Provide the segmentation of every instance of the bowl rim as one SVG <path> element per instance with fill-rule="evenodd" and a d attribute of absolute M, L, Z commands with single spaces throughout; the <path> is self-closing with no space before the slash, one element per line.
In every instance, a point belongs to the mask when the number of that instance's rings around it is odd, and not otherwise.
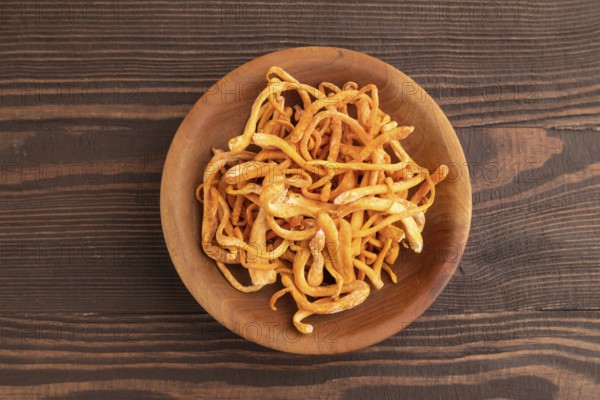
<path fill-rule="evenodd" d="M 221 85 L 227 77 L 248 69 L 270 57 L 285 55 L 289 53 L 305 51 L 309 52 L 317 50 L 343 54 L 353 57 L 370 61 L 393 70 L 418 87 L 434 109 L 439 112 L 457 143 L 458 157 L 466 162 L 464 152 L 457 135 L 446 115 L 432 97 L 419 85 L 414 80 L 392 65 L 384 61 L 364 53 L 339 47 L 321 46 L 303 46 L 283 49 L 268 53 L 244 63 L 223 76 L 208 89 L 203 94 L 190 108 L 178 128 L 173 138 L 166 156 L 161 178 L 160 195 L 160 205 L 161 225 L 166 245 L 172 262 L 180 278 L 190 293 L 202 308 L 222 325 L 239 336 L 265 347 L 286 352 L 302 354 L 334 354 L 357 350 L 380 342 L 394 335 L 411 324 L 430 307 L 445 288 L 455 272 L 462 257 L 464 250 L 451 262 L 446 261 L 444 267 L 447 274 L 440 274 L 434 285 L 430 289 L 430 296 L 424 296 L 422 305 L 410 321 L 404 321 L 403 325 L 393 332 L 381 332 L 364 341 L 357 346 L 350 346 L 341 350 L 338 346 L 327 347 L 317 346 L 313 349 L 299 348 L 292 346 L 280 346 L 277 341 L 267 342 L 246 337 L 231 328 L 215 309 L 203 299 L 191 285 L 184 272 L 184 260 L 175 247 L 176 238 L 164 228 L 172 221 L 172 216 L 167 210 L 166 192 L 169 188 L 169 183 L 166 172 L 166 167 L 171 164 L 175 150 L 175 144 L 184 134 L 182 130 L 191 114 L 206 98 L 217 85 Z M 467 214 L 465 219 L 464 244 L 466 245 L 470 230 L 472 215 L 472 191 L 468 168 L 461 168 L 462 178 L 467 180 L 466 188 L 468 202 L 465 206 Z"/>

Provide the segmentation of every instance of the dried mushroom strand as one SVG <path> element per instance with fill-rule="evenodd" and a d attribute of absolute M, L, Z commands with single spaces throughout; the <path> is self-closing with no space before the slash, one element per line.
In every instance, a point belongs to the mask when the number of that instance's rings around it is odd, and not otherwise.
<path fill-rule="evenodd" d="M 348 82 L 340 87 L 324 81 L 317 88 L 301 83 L 280 67 L 271 67 L 266 74 L 266 86 L 256 99 L 242 134 L 229 140 L 229 151 L 213 149 L 214 156 L 204 172 L 203 181 L 196 189 L 196 198 L 203 204 L 202 245 L 205 253 L 216 261 L 218 267 L 232 286 L 243 292 L 253 292 L 277 281 L 279 275 L 283 288 L 272 296 L 269 306 L 274 310 L 280 297 L 290 293 L 298 308 L 292 319 L 294 326 L 306 335 L 314 328 L 303 320 L 311 315 L 336 313 L 358 306 L 368 297 L 372 285 L 377 291 L 384 285 L 383 270 L 395 284 L 397 278 L 392 268 L 404 246 L 418 253 L 423 249 L 422 231 L 425 223 L 425 214 L 434 201 L 436 185 L 448 176 L 448 167 L 442 164 L 432 173 L 415 163 L 400 143 L 414 131 L 413 127 L 400 125 L 380 109 L 378 89 L 373 83 L 360 88 L 355 82 Z M 247 270 L 251 284 L 246 286 L 238 281 L 227 265 L 238 264 L 237 270 Z M 302 104 L 287 105 L 283 93 L 296 91 Z M 258 146 L 259 151 L 247 151 L 250 145 Z"/>

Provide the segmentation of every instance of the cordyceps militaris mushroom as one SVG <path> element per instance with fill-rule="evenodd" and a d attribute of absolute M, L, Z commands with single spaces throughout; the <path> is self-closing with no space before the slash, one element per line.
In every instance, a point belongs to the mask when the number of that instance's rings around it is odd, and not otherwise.
<path fill-rule="evenodd" d="M 215 260 L 219 269 L 234 288 L 243 292 L 253 292 L 276 282 L 279 275 L 283 287 L 270 298 L 269 306 L 274 310 L 279 297 L 290 294 L 298 309 L 292 317 L 293 325 L 304 334 L 312 333 L 314 326 L 303 321 L 312 315 L 337 313 L 357 306 L 367 299 L 372 285 L 377 291 L 384 287 L 387 277 L 395 284 L 398 279 L 392 268 L 404 246 L 418 253 L 424 248 L 422 233 L 425 223 L 425 214 L 435 199 L 435 185 L 445 179 L 449 171 L 443 164 L 431 175 L 408 155 L 401 142 L 413 132 L 414 127 L 401 125 L 380 109 L 378 88 L 372 84 L 361 86 L 352 81 L 340 86 L 325 81 L 316 87 L 301 83 L 279 67 L 272 67 L 266 73 L 267 85 L 255 100 L 243 132 L 229 141 L 230 151 L 215 150 L 195 195 L 203 204 L 202 245 L 207 255 Z M 239 281 L 229 268 L 241 268 L 248 272 L 250 285 Z M 301 102 L 293 104 L 282 94 L 290 91 L 298 93 Z"/>

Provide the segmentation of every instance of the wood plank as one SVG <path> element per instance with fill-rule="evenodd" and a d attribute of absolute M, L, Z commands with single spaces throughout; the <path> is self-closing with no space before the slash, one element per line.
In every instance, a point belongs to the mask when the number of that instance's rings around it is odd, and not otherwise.
<path fill-rule="evenodd" d="M 270 1 L 252 5 L 239 1 L 228 1 L 217 4 L 149 1 L 102 2 L 89 6 L 65 2 L 39 3 L 3 2 L 0 11 L 3 29 L 0 39 L 0 81 L 3 91 L 0 119 L 8 118 L 17 111 L 5 106 L 45 106 L 51 103 L 60 107 L 31 107 L 21 118 L 55 119 L 88 112 L 84 105 L 106 106 L 109 118 L 123 118 L 125 114 L 109 104 L 135 101 L 148 107 L 147 115 L 164 112 L 167 106 L 191 104 L 221 76 L 250 59 L 280 48 L 316 44 L 347 47 L 380 57 L 410 75 L 434 95 L 457 127 L 505 125 L 553 128 L 592 127 L 598 125 L 600 57 L 598 36 L 600 11 L 593 0 L 578 0 L 564 4 L 556 1 L 495 3 L 477 1 L 442 3 L 435 1 L 399 3 L 375 2 L 367 5 L 355 0 L 323 4 L 309 0 L 299 5 Z M 177 118 L 182 118 L 187 107 L 178 107 Z"/>
<path fill-rule="evenodd" d="M 56 121 L 49 132 L 36 134 L 17 124 L 18 130 L 0 139 L 0 157 L 3 161 L 0 248 L 3 289 L 0 293 L 0 310 L 4 312 L 197 312 L 198 307 L 181 283 L 172 266 L 163 241 L 159 215 L 158 190 L 162 165 L 171 135 L 179 121 L 143 125 L 148 128 L 143 136 L 137 133 L 135 123 L 107 125 L 100 129 L 97 121 L 84 134 L 67 131 L 68 121 Z M 600 295 L 597 289 L 600 282 L 600 248 L 597 244 L 600 186 L 600 141 L 595 131 L 549 130 L 530 128 L 499 127 L 458 129 L 470 166 L 474 196 L 473 221 L 469 243 L 446 249 L 425 248 L 425 252 L 436 252 L 441 257 L 454 257 L 455 252 L 465 252 L 460 268 L 444 293 L 433 306 L 436 310 L 461 310 L 471 312 L 521 309 L 600 310 Z"/>
<path fill-rule="evenodd" d="M 264 349 L 228 331 L 206 315 L 105 316 L 101 315 L 31 315 L 0 318 L 0 395 L 4 398 L 79 398 L 91 395 L 120 398 L 284 398 L 363 398 L 367 395 L 380 399 L 527 398 L 545 398 L 594 399 L 600 388 L 600 325 L 598 312 L 536 312 L 525 311 L 466 315 L 430 312 L 396 336 L 375 346 L 343 355 L 314 357 L 287 354 Z M 267 325 L 255 324 L 251 326 L 233 328 L 248 337 L 270 334 Z M 335 340 L 335 330 L 320 335 L 319 340 Z"/>

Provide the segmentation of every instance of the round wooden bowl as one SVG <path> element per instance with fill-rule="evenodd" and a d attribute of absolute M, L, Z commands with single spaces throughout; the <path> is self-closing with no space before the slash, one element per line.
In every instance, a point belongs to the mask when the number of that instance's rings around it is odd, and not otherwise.
<path fill-rule="evenodd" d="M 432 304 L 454 274 L 467 240 L 471 216 L 471 188 L 465 157 L 458 139 L 446 116 L 428 94 L 410 78 L 387 63 L 364 54 L 339 48 L 321 47 L 304 47 L 278 51 L 258 58 L 232 71 L 209 89 L 193 107 L 177 131 L 167 156 L 162 176 L 160 209 L 163 231 L 171 258 L 185 286 L 204 309 L 226 327 L 251 341 L 281 351 L 306 354 L 322 354 L 347 352 L 377 343 L 395 334 L 412 322 Z M 340 85 L 347 81 L 355 81 L 361 86 L 372 82 L 379 87 L 380 107 L 402 125 L 413 125 L 416 129 L 403 143 L 415 161 L 432 170 L 442 163 L 450 166 L 450 174 L 447 180 L 437 186 L 435 202 L 426 215 L 423 252 L 419 255 L 404 249 L 394 268 L 399 281 L 395 285 L 388 280 L 380 291 L 372 290 L 367 300 L 356 308 L 336 314 L 312 316 L 306 320 L 315 326 L 312 334 L 302 335 L 296 331 L 291 321 L 295 306 L 289 294 L 280 299 L 276 313 L 268 308 L 268 302 L 272 294 L 282 286 L 279 282 L 255 293 L 244 294 L 231 287 L 213 262 L 201 249 L 202 206 L 195 199 L 194 190 L 201 181 L 204 168 L 211 157 L 211 147 L 226 149 L 228 140 L 242 132 L 255 97 L 266 84 L 265 75 L 268 68 L 274 65 L 282 67 L 302 82 L 314 85 L 324 80 Z"/>

